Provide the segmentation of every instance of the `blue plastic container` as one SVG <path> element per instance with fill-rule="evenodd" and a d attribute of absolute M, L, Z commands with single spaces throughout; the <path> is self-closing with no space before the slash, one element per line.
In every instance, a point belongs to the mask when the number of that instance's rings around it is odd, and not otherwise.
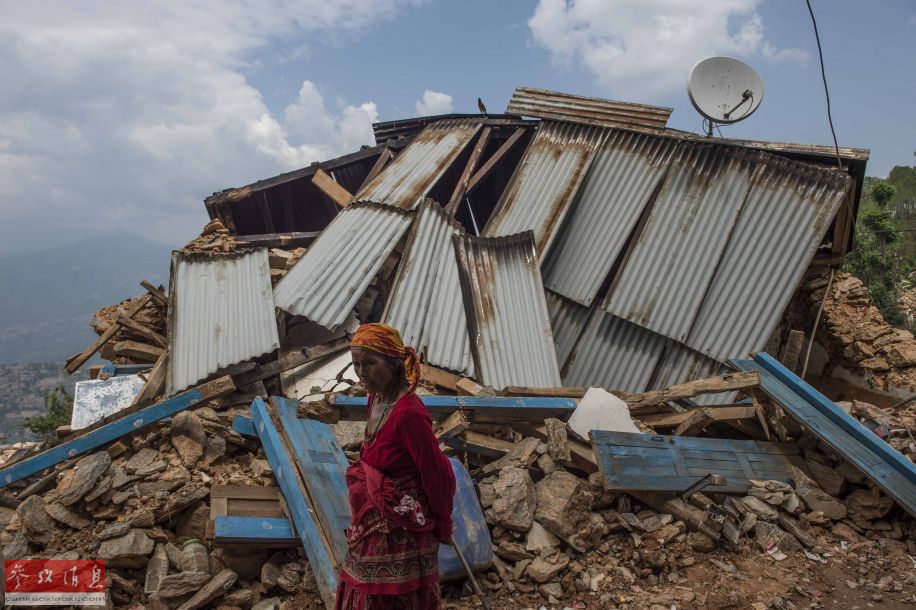
<path fill-rule="evenodd" d="M 488 569 L 493 563 L 493 549 L 490 535 L 476 491 L 473 479 L 461 463 L 455 457 L 450 460 L 456 479 L 456 491 L 452 516 L 454 538 L 471 568 L 476 571 Z M 466 573 L 454 549 L 449 545 L 440 545 L 438 556 L 440 581 L 451 581 L 466 578 Z"/>

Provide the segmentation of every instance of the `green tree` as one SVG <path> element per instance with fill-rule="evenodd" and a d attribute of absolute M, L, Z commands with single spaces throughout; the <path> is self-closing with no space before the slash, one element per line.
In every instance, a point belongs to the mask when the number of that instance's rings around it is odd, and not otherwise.
<path fill-rule="evenodd" d="M 882 209 L 886 209 L 887 205 L 893 198 L 896 193 L 896 188 L 890 183 L 884 180 L 883 180 L 876 183 L 871 194 L 878 206 Z"/>
<path fill-rule="evenodd" d="M 58 427 L 70 424 L 73 402 L 73 397 L 62 384 L 58 386 L 44 394 L 44 402 L 46 410 L 45 414 L 28 417 L 23 420 L 23 426 L 34 433 L 43 435 L 45 440 L 50 440 Z"/>

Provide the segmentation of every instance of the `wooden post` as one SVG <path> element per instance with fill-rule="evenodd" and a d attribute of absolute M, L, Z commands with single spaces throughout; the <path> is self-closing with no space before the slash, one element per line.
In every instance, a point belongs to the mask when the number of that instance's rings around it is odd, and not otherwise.
<path fill-rule="evenodd" d="M 312 179 L 312 183 L 340 207 L 345 208 L 353 199 L 353 195 L 348 192 L 345 188 L 332 179 L 333 178 L 322 169 L 318 169 Z"/>

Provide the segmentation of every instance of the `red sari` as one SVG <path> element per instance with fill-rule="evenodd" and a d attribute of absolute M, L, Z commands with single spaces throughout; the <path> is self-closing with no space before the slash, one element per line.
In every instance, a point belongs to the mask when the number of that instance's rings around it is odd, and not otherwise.
<path fill-rule="evenodd" d="M 439 542 L 447 542 L 452 530 L 451 515 L 456 484 L 451 465 L 439 448 L 427 410 L 420 399 L 412 391 L 400 399 L 372 442 L 363 444 L 361 459 L 348 468 L 346 477 L 353 517 L 348 533 L 348 555 L 340 572 L 335 609 L 340 610 L 363 610 L 390 609 L 429 610 L 439 608 L 438 565 Z"/>

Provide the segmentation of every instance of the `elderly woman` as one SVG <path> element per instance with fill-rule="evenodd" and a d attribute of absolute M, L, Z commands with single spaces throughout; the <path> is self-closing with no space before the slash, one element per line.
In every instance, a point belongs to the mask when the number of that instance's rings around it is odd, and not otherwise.
<path fill-rule="evenodd" d="M 448 541 L 452 530 L 451 515 L 456 484 L 450 463 L 440 450 L 425 406 L 414 392 L 419 378 L 419 365 L 415 351 L 404 345 L 397 330 L 384 324 L 364 324 L 358 328 L 351 343 L 352 359 L 356 373 L 369 395 L 369 414 L 360 460 L 349 467 L 346 477 L 353 517 L 348 533 L 348 554 L 340 573 L 336 604 L 338 610 L 436 609 L 440 607 L 437 558 L 439 543 Z"/>

